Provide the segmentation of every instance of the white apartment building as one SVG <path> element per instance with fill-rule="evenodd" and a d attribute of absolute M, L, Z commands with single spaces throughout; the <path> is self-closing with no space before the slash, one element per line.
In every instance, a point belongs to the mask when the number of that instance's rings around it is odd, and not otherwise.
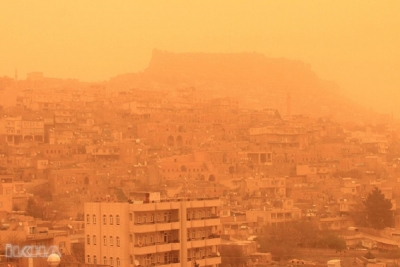
<path fill-rule="evenodd" d="M 220 200 L 215 198 L 190 200 L 186 199 L 160 200 L 152 200 L 151 193 L 142 193 L 143 197 L 135 196 L 135 201 L 127 202 L 99 202 L 85 203 L 85 262 L 91 264 L 99 264 L 110 265 L 114 267 L 139 266 L 179 267 L 184 266 L 192 266 L 195 261 L 201 266 L 217 267 L 221 262 L 219 251 L 221 227 L 219 215 Z"/>

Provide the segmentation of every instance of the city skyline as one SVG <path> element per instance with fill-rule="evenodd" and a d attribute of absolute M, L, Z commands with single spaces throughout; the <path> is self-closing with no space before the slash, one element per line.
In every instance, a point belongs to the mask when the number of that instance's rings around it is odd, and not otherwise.
<path fill-rule="evenodd" d="M 4 27 L 0 53 L 4 63 L 0 67 L 0 74 L 13 77 L 16 68 L 20 78 L 33 71 L 43 71 L 47 77 L 70 78 L 86 81 L 103 81 L 120 74 L 144 71 L 149 62 L 152 50 L 157 49 L 178 53 L 193 52 L 216 53 L 231 53 L 254 52 L 263 54 L 267 57 L 300 60 L 307 64 L 323 79 L 337 82 L 342 93 L 359 103 L 382 112 L 399 114 L 395 101 L 400 83 L 398 76 L 400 54 L 398 50 L 400 18 L 400 3 L 393 1 L 382 3 L 366 3 L 359 1 L 314 2 L 310 1 L 293 2 L 289 1 L 255 1 L 250 5 L 239 1 L 221 2 L 191 2 L 175 1 L 142 3 L 126 1 L 116 4 L 88 1 L 84 3 L 40 1 L 32 3 L 4 2 L 0 4 L 0 22 Z"/>

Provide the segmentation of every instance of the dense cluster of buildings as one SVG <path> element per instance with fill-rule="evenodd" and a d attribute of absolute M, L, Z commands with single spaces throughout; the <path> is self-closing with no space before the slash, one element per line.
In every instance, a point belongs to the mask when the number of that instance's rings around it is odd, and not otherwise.
<path fill-rule="evenodd" d="M 392 120 L 380 124 L 338 123 L 327 118 L 314 118 L 290 114 L 291 96 L 287 97 L 285 112 L 268 108 L 260 110 L 240 109 L 240 99 L 214 96 L 211 92 L 187 88 L 165 91 L 132 89 L 124 91 L 112 90 L 105 84 L 87 84 L 78 82 L 44 78 L 40 73 L 33 73 L 24 81 L 12 82 L 0 92 L 0 230 L 2 245 L 12 242 L 24 245 L 58 246 L 66 265 L 76 262 L 118 267 L 127 266 L 193 266 L 195 262 L 201 266 L 227 266 L 223 252 L 238 246 L 254 267 L 271 262 L 271 253 L 261 253 L 252 237 L 257 236 L 265 225 L 275 225 L 307 219 L 315 221 L 319 227 L 343 231 L 355 225 L 350 213 L 374 187 L 378 187 L 392 203 L 395 212 L 400 198 L 398 146 L 400 130 Z M 349 247 L 364 242 L 371 242 L 390 249 L 400 245 L 396 232 L 400 225 L 396 219 L 395 228 L 387 230 L 379 236 L 354 234 L 344 236 Z M 45 219 L 28 213 L 30 201 L 48 208 Z"/>

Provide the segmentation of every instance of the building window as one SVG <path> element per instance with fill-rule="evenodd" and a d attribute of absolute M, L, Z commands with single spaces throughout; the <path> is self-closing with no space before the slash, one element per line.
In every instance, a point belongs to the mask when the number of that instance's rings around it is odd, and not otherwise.
<path fill-rule="evenodd" d="M 151 222 L 154 222 L 154 214 L 151 214 Z"/>
<path fill-rule="evenodd" d="M 107 265 L 107 259 L 104 255 L 103 260 L 103 264 L 106 265 Z"/>
<path fill-rule="evenodd" d="M 130 264 L 133 264 L 134 263 L 133 258 L 132 254 L 131 256 L 130 254 Z"/>
<path fill-rule="evenodd" d="M 88 213 L 86 217 L 87 221 L 87 224 L 90 224 L 90 216 Z"/>
<path fill-rule="evenodd" d="M 106 216 L 107 215 L 103 215 L 103 225 L 106 225 L 106 220 L 107 222 Z"/>
<path fill-rule="evenodd" d="M 96 238 L 96 235 L 93 235 L 93 243 L 95 246 L 97 242 Z"/>
<path fill-rule="evenodd" d="M 164 243 L 167 243 L 168 241 L 168 236 L 166 232 L 164 232 Z"/>
<path fill-rule="evenodd" d="M 133 216 L 131 212 L 129 215 L 130 222 L 131 221 L 133 220 Z"/>
<path fill-rule="evenodd" d="M 97 264 L 97 258 L 94 254 L 93 259 L 93 263 L 96 264 Z"/>
<path fill-rule="evenodd" d="M 120 217 L 118 214 L 116 217 L 116 224 L 119 225 L 120 225 Z"/>
<path fill-rule="evenodd" d="M 87 235 L 87 244 L 90 244 L 90 235 Z"/>
<path fill-rule="evenodd" d="M 107 243 L 107 239 L 106 236 L 103 236 L 103 243 L 105 247 Z"/>
<path fill-rule="evenodd" d="M 117 267 L 120 267 L 120 259 L 118 258 L 116 259 Z"/>
<path fill-rule="evenodd" d="M 87 263 L 90 263 L 90 255 L 87 255 Z"/>
<path fill-rule="evenodd" d="M 113 246 L 113 238 L 114 237 L 110 236 L 110 246 Z"/>
<path fill-rule="evenodd" d="M 110 221 L 110 225 L 113 225 L 113 217 L 111 214 L 109 217 Z"/>
<path fill-rule="evenodd" d="M 113 257 L 110 257 L 110 266 L 113 266 Z"/>
<path fill-rule="evenodd" d="M 96 215 L 93 215 L 93 224 L 96 224 Z"/>
<path fill-rule="evenodd" d="M 143 215 L 143 223 L 146 223 L 147 219 L 146 221 L 146 215 Z"/>
<path fill-rule="evenodd" d="M 120 245 L 120 238 L 118 237 L 116 237 L 116 241 L 118 248 Z"/>

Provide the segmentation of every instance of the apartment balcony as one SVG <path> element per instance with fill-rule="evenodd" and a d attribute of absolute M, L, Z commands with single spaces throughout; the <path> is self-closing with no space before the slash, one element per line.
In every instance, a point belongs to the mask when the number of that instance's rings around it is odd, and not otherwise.
<path fill-rule="evenodd" d="M 196 240 L 192 240 L 190 241 L 191 245 L 191 248 L 204 248 L 205 246 L 205 239 L 200 239 Z M 188 246 L 189 248 L 189 245 Z"/>
<path fill-rule="evenodd" d="M 221 264 L 221 257 L 217 256 L 212 256 L 205 259 L 205 265 L 209 266 L 210 265 L 214 265 Z"/>
<path fill-rule="evenodd" d="M 155 203 L 155 206 L 156 210 L 171 210 L 172 206 L 171 208 L 171 202 L 158 202 L 160 203 Z"/>
<path fill-rule="evenodd" d="M 209 246 L 220 245 L 221 243 L 221 239 L 220 237 L 216 237 L 214 238 L 209 238 L 205 240 L 206 242 L 205 241 L 205 246 Z"/>
<path fill-rule="evenodd" d="M 181 226 L 179 221 L 174 221 L 176 222 L 172 222 L 171 225 L 171 230 L 178 230 L 182 227 Z"/>
<path fill-rule="evenodd" d="M 205 220 L 199 219 L 191 219 L 187 221 L 187 228 L 204 227 L 205 225 Z"/>
<path fill-rule="evenodd" d="M 216 226 L 221 224 L 220 218 L 219 217 L 217 218 L 212 218 L 205 220 L 205 226 Z"/>
<path fill-rule="evenodd" d="M 142 255 L 153 254 L 157 252 L 156 246 L 153 243 L 152 245 L 148 245 L 136 246 L 134 247 L 134 251 L 133 251 L 135 255 Z"/>
<path fill-rule="evenodd" d="M 197 264 L 199 264 L 199 266 L 208 266 L 212 265 L 221 264 L 221 257 L 219 256 L 205 256 L 201 258 L 203 259 L 195 259 Z M 188 257 L 188 261 L 186 265 L 187 267 L 191 267 L 193 263 L 192 264 L 193 259 L 189 258 Z"/>
<path fill-rule="evenodd" d="M 142 267 L 155 267 L 153 266 L 162 267 L 181 267 L 181 265 L 179 261 L 175 261 L 177 262 L 165 263 L 156 263 L 148 265 L 139 265 Z"/>
<path fill-rule="evenodd" d="M 211 207 L 215 207 L 220 206 L 220 202 L 219 198 L 214 198 L 216 199 L 198 199 L 190 201 L 188 201 L 187 208 L 196 208 Z"/>
<path fill-rule="evenodd" d="M 218 236 L 211 235 L 209 238 L 204 238 L 206 237 L 194 239 L 188 239 L 187 243 L 187 247 L 188 249 L 193 248 L 202 248 L 207 246 L 220 245 L 221 243 L 221 238 Z"/>
<path fill-rule="evenodd" d="M 135 212 L 146 211 L 148 211 L 155 210 L 156 206 L 155 207 L 156 203 L 144 203 L 142 204 L 131 204 L 131 205 L 133 209 L 134 210 L 130 209 L 131 210 Z M 158 202 L 157 204 L 159 204 Z"/>
<path fill-rule="evenodd" d="M 136 233 L 143 233 L 152 232 L 156 232 L 156 224 L 154 223 L 144 223 L 142 224 L 139 223 L 135 224 L 131 224 L 130 229 L 131 232 Z"/>
<path fill-rule="evenodd" d="M 179 230 L 180 228 L 180 222 L 178 221 L 170 221 L 166 222 L 162 221 L 158 222 L 152 221 L 154 222 L 139 223 L 131 224 L 130 227 L 130 231 L 133 233 L 140 233 L 155 232 L 160 231 Z"/>
<path fill-rule="evenodd" d="M 177 250 L 181 250 L 181 243 L 178 241 L 176 242 L 171 243 L 171 249 L 172 251 Z"/>
<path fill-rule="evenodd" d="M 135 255 L 142 255 L 154 253 L 161 253 L 174 251 L 182 249 L 181 248 L 181 244 L 177 241 L 175 242 L 161 243 L 155 242 L 157 243 L 146 244 L 140 245 L 142 246 L 136 245 L 132 245 L 130 246 L 130 250 L 131 252 L 132 250 Z"/>
<path fill-rule="evenodd" d="M 156 245 L 156 249 L 157 253 L 168 252 L 170 252 L 172 249 L 172 244 L 170 243 L 167 243 L 163 244 L 158 244 Z"/>
<path fill-rule="evenodd" d="M 156 230 L 158 231 L 162 231 L 175 230 L 180 229 L 180 223 L 177 219 L 177 221 L 160 222 L 156 222 Z"/>
<path fill-rule="evenodd" d="M 212 217 L 208 218 L 204 218 L 198 219 L 199 218 L 193 219 L 188 219 L 187 224 L 187 228 L 203 227 L 208 226 L 216 226 L 221 224 L 220 218 L 218 217 Z"/>
<path fill-rule="evenodd" d="M 193 208 L 212 207 L 216 207 L 220 206 L 220 202 L 219 198 L 201 198 L 197 199 L 177 199 L 165 200 L 161 200 L 161 202 L 152 203 L 148 203 L 132 204 L 130 211 L 139 211 L 160 210 L 174 210 L 182 208 L 180 202 L 185 201 L 188 208 Z"/>

